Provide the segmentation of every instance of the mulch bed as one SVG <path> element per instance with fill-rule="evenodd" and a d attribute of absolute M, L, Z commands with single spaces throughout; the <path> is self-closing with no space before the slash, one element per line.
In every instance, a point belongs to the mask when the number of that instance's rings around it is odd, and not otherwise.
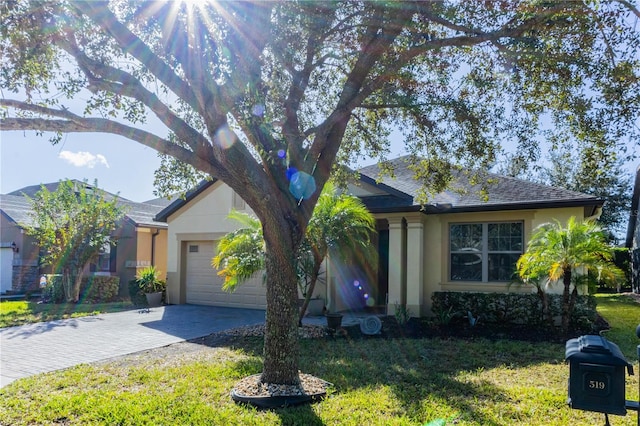
<path fill-rule="evenodd" d="M 567 335 L 550 332 L 548 328 L 540 326 L 488 324 L 480 323 L 470 327 L 469 321 L 463 320 L 454 321 L 446 325 L 439 325 L 430 320 L 422 318 L 411 318 L 406 324 L 400 325 L 393 316 L 381 317 L 382 328 L 379 334 L 373 335 L 367 335 L 362 333 L 359 325 L 343 327 L 336 330 L 325 327 L 305 325 L 299 329 L 299 337 L 305 339 L 337 339 L 346 338 L 355 340 L 360 339 L 393 339 L 398 337 L 415 339 L 434 338 L 447 338 L 470 339 L 483 338 L 491 340 L 515 340 L 522 341 L 564 343 L 566 340 L 586 334 L 593 334 L 609 328 L 608 322 L 599 316 L 592 330 L 573 330 Z M 247 337 L 262 337 L 264 333 L 264 324 L 228 330 L 192 340 L 190 342 L 212 347 L 235 343 Z"/>

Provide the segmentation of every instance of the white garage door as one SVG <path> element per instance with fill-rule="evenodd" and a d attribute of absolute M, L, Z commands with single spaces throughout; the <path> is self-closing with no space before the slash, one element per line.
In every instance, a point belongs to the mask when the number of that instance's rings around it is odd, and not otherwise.
<path fill-rule="evenodd" d="M 0 250 L 0 293 L 12 290 L 12 284 L 13 254 L 14 256 L 13 250 L 9 247 L 2 247 Z"/>
<path fill-rule="evenodd" d="M 266 309 L 266 293 L 261 274 L 239 285 L 235 292 L 231 293 L 222 290 L 222 278 L 218 276 L 216 271 L 211 265 L 211 260 L 214 255 L 214 242 L 208 241 L 193 241 L 187 243 L 186 264 L 186 303 L 194 304 L 262 309 Z"/>

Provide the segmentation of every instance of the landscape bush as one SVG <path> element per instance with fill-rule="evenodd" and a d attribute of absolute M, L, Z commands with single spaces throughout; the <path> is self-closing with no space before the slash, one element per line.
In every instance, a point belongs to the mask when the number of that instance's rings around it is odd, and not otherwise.
<path fill-rule="evenodd" d="M 42 296 L 43 300 L 47 300 L 51 303 L 61 303 L 65 301 L 63 285 L 62 279 L 62 275 L 56 274 L 47 274 L 45 276 L 47 280 L 47 285 L 42 291 Z"/>
<path fill-rule="evenodd" d="M 85 303 L 105 303 L 114 301 L 117 297 L 119 286 L 119 277 L 93 275 L 95 276 L 86 276 L 82 278 L 80 289 L 80 299 Z M 51 303 L 64 303 L 65 299 L 61 274 L 49 274 L 44 276 L 47 278 L 47 285 L 42 292 L 43 299 Z"/>
<path fill-rule="evenodd" d="M 461 292 L 435 292 L 432 296 L 432 310 L 437 318 L 450 318 L 454 315 L 459 318 L 467 316 L 469 312 L 485 324 L 540 326 L 544 324 L 542 309 L 542 304 L 537 294 Z M 596 304 L 595 298 L 590 295 L 580 295 L 571 317 L 571 324 L 574 329 L 589 329 L 597 319 Z M 562 299 L 560 294 L 549 294 L 549 305 L 553 316 L 560 316 L 562 311 Z"/>
<path fill-rule="evenodd" d="M 147 306 L 147 301 L 144 292 L 140 287 L 137 279 L 129 280 L 128 286 L 130 299 L 133 304 L 137 306 Z"/>
<path fill-rule="evenodd" d="M 114 301 L 119 292 L 119 277 L 115 276 L 110 276 L 92 275 L 94 276 L 83 276 L 80 288 L 80 298 L 86 303 L 104 303 Z"/>

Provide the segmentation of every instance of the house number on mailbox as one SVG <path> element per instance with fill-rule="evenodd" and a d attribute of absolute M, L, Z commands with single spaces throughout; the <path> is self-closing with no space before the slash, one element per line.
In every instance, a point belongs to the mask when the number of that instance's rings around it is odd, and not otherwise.
<path fill-rule="evenodd" d="M 593 395 L 604 396 L 609 393 L 609 382 L 608 378 L 606 374 L 598 373 L 590 372 L 592 373 L 586 373 L 584 377 L 586 387 L 585 391 Z"/>

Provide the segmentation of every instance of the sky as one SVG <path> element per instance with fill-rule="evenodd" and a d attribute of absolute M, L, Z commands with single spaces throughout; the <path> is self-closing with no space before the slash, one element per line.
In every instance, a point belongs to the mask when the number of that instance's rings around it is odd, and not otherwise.
<path fill-rule="evenodd" d="M 60 181 L 66 179 L 86 180 L 91 184 L 97 179 L 99 188 L 133 201 L 142 202 L 157 198 L 153 193 L 154 171 L 161 165 L 157 152 L 138 143 L 119 136 L 94 133 L 76 133 L 64 135 L 61 141 L 55 146 L 51 144 L 47 135 L 39 136 L 33 131 L 0 131 L 0 193 L 5 194 L 27 186 Z"/>

